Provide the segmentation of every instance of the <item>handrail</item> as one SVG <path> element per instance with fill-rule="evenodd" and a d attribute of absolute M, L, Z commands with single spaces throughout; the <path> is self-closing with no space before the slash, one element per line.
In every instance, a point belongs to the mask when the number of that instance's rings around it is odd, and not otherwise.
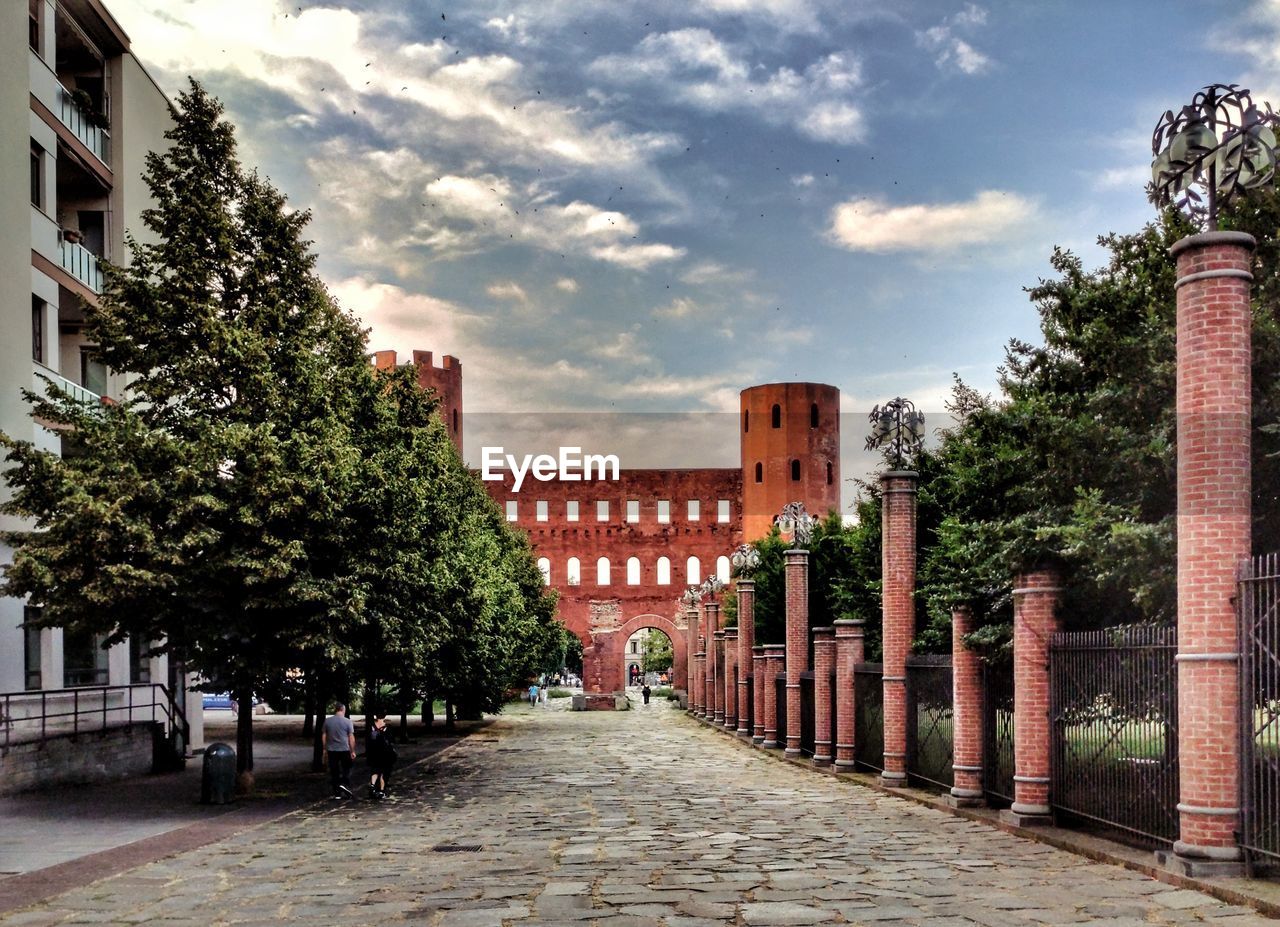
<path fill-rule="evenodd" d="M 14 744 L 43 743 L 55 737 L 69 736 L 73 739 L 80 735 L 145 721 L 164 723 L 171 733 L 176 727 L 182 731 L 184 746 L 189 743 L 190 729 L 189 722 L 168 688 L 160 683 L 94 686 L 55 690 L 24 691 L 0 693 L 0 755 L 7 753 Z M 15 708 L 34 708 L 38 706 L 38 712 L 23 712 L 15 716 Z M 147 702 L 135 697 L 143 689 L 149 690 Z M 87 725 L 81 720 L 91 718 L 100 723 Z"/>

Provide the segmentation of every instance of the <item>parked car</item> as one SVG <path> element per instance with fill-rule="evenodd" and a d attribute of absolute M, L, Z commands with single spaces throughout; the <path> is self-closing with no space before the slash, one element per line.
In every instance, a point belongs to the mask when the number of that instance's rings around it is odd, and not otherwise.
<path fill-rule="evenodd" d="M 236 712 L 238 707 L 236 701 L 229 692 L 220 693 L 204 693 L 202 702 L 204 710 L 224 710 Z M 253 701 L 253 714 L 260 715 L 271 713 L 270 706 L 255 697 Z"/>

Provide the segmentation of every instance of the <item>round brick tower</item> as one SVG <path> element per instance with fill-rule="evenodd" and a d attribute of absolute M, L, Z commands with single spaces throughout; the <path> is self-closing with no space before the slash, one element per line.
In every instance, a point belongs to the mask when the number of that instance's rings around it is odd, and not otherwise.
<path fill-rule="evenodd" d="M 740 393 L 740 441 L 743 478 L 743 539 L 750 541 L 767 535 L 775 518 L 787 502 L 802 501 L 810 513 L 823 517 L 832 509 L 840 510 L 840 473 L 839 390 L 832 386 L 813 383 L 774 383 L 747 388 Z"/>

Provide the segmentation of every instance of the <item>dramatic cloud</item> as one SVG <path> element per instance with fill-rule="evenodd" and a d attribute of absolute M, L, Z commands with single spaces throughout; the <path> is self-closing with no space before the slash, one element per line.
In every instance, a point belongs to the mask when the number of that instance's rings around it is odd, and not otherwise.
<path fill-rule="evenodd" d="M 743 53 L 705 28 L 687 28 L 645 36 L 630 53 L 605 55 L 592 63 L 589 71 L 603 79 L 622 84 L 654 87 L 674 101 L 707 112 L 744 112 L 771 124 L 788 124 L 807 137 L 821 141 L 849 144 L 861 141 L 866 131 L 862 114 L 856 103 L 856 91 L 862 85 L 861 65 L 846 54 L 833 53 L 812 63 L 801 73 L 787 67 L 761 71 Z"/>
<path fill-rule="evenodd" d="M 579 289 L 579 284 L 575 279 L 566 277 L 558 279 L 554 285 L 557 289 L 567 293 L 576 293 Z"/>
<path fill-rule="evenodd" d="M 513 281 L 494 282 L 486 288 L 486 292 L 493 298 L 521 303 L 527 303 L 529 298 L 525 290 L 518 284 Z"/>
<path fill-rule="evenodd" d="M 976 75 L 989 70 L 992 65 L 991 59 L 971 45 L 962 35 L 970 35 L 985 25 L 987 16 L 986 10 L 970 2 L 963 10 L 939 24 L 917 34 L 917 41 L 921 46 L 934 53 L 936 64 L 940 69 L 958 71 L 967 75 Z"/>
<path fill-rule="evenodd" d="M 1002 191 L 982 191 L 969 202 L 892 206 L 879 199 L 862 199 L 839 204 L 832 210 L 829 237 L 835 243 L 849 250 L 878 253 L 947 251 L 964 246 L 1009 239 L 1022 233 L 1038 212 L 1032 202 L 1016 194 Z"/>

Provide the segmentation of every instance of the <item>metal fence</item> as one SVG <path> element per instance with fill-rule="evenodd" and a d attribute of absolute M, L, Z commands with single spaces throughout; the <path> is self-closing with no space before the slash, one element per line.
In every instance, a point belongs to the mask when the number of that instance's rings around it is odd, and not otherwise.
<path fill-rule="evenodd" d="M 801 733 L 801 754 L 811 757 L 814 753 L 815 745 L 815 672 L 809 671 L 801 674 L 800 685 L 801 701 L 800 721 Z"/>
<path fill-rule="evenodd" d="M 785 747 L 787 734 L 786 673 L 780 673 L 775 676 L 774 684 L 775 688 L 777 729 L 776 741 L 780 749 Z"/>
<path fill-rule="evenodd" d="M 69 689 L 0 693 L 0 755 L 6 754 L 13 745 L 44 742 L 57 738 L 75 738 L 81 735 L 145 722 L 163 724 L 166 735 L 177 733 L 184 747 L 189 741 L 189 727 L 185 715 L 166 686 L 158 684 L 86 687 Z"/>
<path fill-rule="evenodd" d="M 907 719 L 907 771 L 909 780 L 947 789 L 954 785 L 954 719 L 952 659 L 950 655 L 921 655 L 908 657 L 906 667 Z"/>
<path fill-rule="evenodd" d="M 884 754 L 882 664 L 874 663 L 863 663 L 855 666 L 854 673 L 855 697 L 855 763 L 857 767 L 879 772 L 884 770 Z"/>
<path fill-rule="evenodd" d="M 1241 793 L 1242 801 L 1241 844 L 1251 865 L 1255 856 L 1269 857 L 1272 862 L 1280 859 L 1280 553 L 1256 557 L 1242 568 L 1238 604 L 1241 656 Z"/>
<path fill-rule="evenodd" d="M 746 685 L 745 694 L 745 704 L 738 705 L 739 729 L 744 728 L 748 731 L 752 731 L 754 723 L 754 674 L 745 676 Z"/>
<path fill-rule="evenodd" d="M 996 807 L 1010 805 L 1014 799 L 1014 690 L 1012 662 L 1008 658 L 984 663 L 983 749 L 984 761 L 983 787 L 987 802 Z"/>
<path fill-rule="evenodd" d="M 1055 633 L 1050 640 L 1052 759 L 1051 805 L 1059 812 L 1104 825 L 1145 843 L 1167 845 L 1178 837 L 1178 801 L 1176 628 L 1130 625 L 1096 631 Z"/>

